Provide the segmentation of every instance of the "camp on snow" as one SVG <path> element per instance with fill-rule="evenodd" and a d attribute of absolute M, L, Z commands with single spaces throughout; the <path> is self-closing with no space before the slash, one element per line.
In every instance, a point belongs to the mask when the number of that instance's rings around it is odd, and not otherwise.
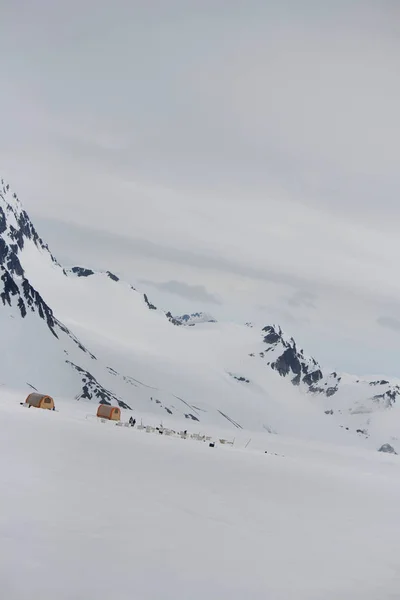
<path fill-rule="evenodd" d="M 97 417 L 98 417 L 111 420 L 119 421 L 121 417 L 121 413 L 120 408 L 103 404 L 100 404 L 97 411 Z"/>
<path fill-rule="evenodd" d="M 27 396 L 25 403 L 31 406 L 39 408 L 53 410 L 54 408 L 54 402 L 53 398 L 47 395 L 42 394 L 38 393 L 32 393 Z"/>

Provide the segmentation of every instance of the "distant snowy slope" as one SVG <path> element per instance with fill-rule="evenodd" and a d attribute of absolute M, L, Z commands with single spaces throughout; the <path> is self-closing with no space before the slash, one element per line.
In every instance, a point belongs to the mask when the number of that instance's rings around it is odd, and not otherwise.
<path fill-rule="evenodd" d="M 326 371 L 315 359 L 306 355 L 303 349 L 299 349 L 294 339 L 285 335 L 280 326 L 265 326 L 261 332 L 262 340 L 257 352 L 252 352 L 251 356 L 257 360 L 264 362 L 292 385 L 311 394 L 317 403 L 323 406 L 325 413 L 337 419 L 343 428 L 347 427 L 361 436 L 369 437 L 375 429 L 374 421 L 382 422 L 382 413 L 387 413 L 384 419 L 387 423 L 391 422 L 390 431 L 397 431 L 399 422 L 397 414 L 399 406 L 395 403 L 400 399 L 400 380 L 384 378 L 360 378 L 354 375 Z"/>
<path fill-rule="evenodd" d="M 197 313 L 187 314 L 175 317 L 176 320 L 184 325 L 189 326 L 193 326 L 200 323 L 215 323 L 216 321 L 212 316 L 206 313 L 202 312 L 195 312 Z"/>

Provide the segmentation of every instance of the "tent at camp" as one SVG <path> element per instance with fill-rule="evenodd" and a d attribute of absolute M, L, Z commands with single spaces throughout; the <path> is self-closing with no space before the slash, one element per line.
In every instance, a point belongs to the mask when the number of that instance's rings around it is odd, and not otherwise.
<path fill-rule="evenodd" d="M 39 408 L 53 410 L 54 408 L 54 402 L 53 398 L 47 395 L 42 394 L 38 393 L 32 393 L 27 396 L 25 403 L 31 406 Z"/>
<path fill-rule="evenodd" d="M 112 420 L 119 421 L 121 417 L 121 412 L 119 407 L 111 406 L 103 404 L 100 404 L 97 411 L 97 417 L 100 417 L 106 419 Z"/>

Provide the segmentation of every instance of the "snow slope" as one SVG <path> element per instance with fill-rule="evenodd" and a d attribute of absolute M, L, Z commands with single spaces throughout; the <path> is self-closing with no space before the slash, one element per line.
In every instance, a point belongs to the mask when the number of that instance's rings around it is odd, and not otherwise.
<path fill-rule="evenodd" d="M 3 392 L 0 407 L 0 455 L 6 458 L 1 469 L 0 522 L 0 583 L 3 597 L 9 600 L 126 600 L 136 598 L 143 600 L 218 600 L 222 598 L 267 600 L 386 600 L 397 598 L 400 585 L 398 558 L 400 483 L 400 461 L 395 457 L 362 450 L 345 450 L 320 444 L 305 443 L 276 436 L 256 436 L 255 449 L 244 449 L 242 441 L 232 448 L 170 438 L 108 424 L 102 425 L 83 417 L 91 402 L 59 401 L 60 413 L 19 407 L 17 395 Z"/>
<path fill-rule="evenodd" d="M 249 324 L 217 323 L 210 317 L 201 313 L 177 317 L 156 308 L 146 296 L 110 272 L 101 273 L 82 266 L 67 268 L 60 265 L 39 236 L 19 200 L 3 180 L 0 190 L 0 325 L 7 350 L 0 365 L 0 384 L 17 390 L 22 400 L 33 388 L 59 398 L 86 399 L 101 402 L 116 404 L 139 413 L 152 412 L 159 419 L 175 416 L 188 423 L 197 422 L 207 426 L 228 427 L 233 431 L 248 430 L 376 448 L 387 442 L 397 442 L 397 398 L 400 388 L 397 382 L 360 382 L 354 377 L 325 372 L 315 360 L 299 350 L 294 340 L 285 336 L 278 326 L 267 326 L 261 331 Z"/>
<path fill-rule="evenodd" d="M 180 415 L 183 419 L 218 425 L 227 424 L 234 430 L 242 427 L 308 437 L 321 437 L 321 431 L 326 439 L 341 440 L 342 434 L 307 398 L 288 386 L 277 374 L 252 364 L 247 352 L 241 351 L 252 346 L 251 330 L 231 324 L 199 323 L 193 336 L 192 329 L 176 325 L 176 320 L 155 308 L 147 297 L 109 273 L 97 273 L 85 268 L 66 269 L 59 265 L 38 235 L 15 195 L 3 185 L 3 271 L 15 293 L 3 297 L 2 328 L 8 341 L 9 357 L 0 367 L 0 382 L 21 389 L 21 398 L 33 388 L 59 397 L 90 398 L 104 402 L 118 403 L 138 411 L 151 410 L 161 417 L 173 414 Z M 21 311 L 20 300 L 24 302 L 27 285 L 34 297 L 29 310 Z M 249 374 L 243 380 L 242 371 L 245 367 Z"/>
<path fill-rule="evenodd" d="M 326 371 L 277 326 L 258 327 L 217 322 L 202 315 L 175 317 L 156 308 L 147 297 L 113 274 L 93 272 L 89 267 L 62 267 L 39 236 L 17 198 L 3 181 L 0 190 L 0 325 L 4 349 L 0 363 L 0 452 L 4 459 L 0 476 L 0 588 L 6 600 L 126 600 L 235 599 L 272 600 L 387 600 L 398 597 L 400 582 L 397 555 L 399 533 L 400 457 L 376 452 L 377 447 L 390 442 L 398 451 L 399 381 L 367 380 Z M 95 417 L 98 402 L 120 404 L 124 423 L 132 413 L 139 423 L 210 435 L 217 443 L 212 449 L 208 443 L 103 423 Z M 55 397 L 57 412 L 29 409 L 19 405 L 33 388 Z M 221 438 L 232 441 L 234 446 L 220 444 Z"/>

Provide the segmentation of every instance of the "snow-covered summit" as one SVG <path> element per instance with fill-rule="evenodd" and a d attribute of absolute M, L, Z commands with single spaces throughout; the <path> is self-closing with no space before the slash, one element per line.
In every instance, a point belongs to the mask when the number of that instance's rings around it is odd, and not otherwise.
<path fill-rule="evenodd" d="M 180 315 L 182 316 L 176 316 L 174 317 L 177 321 L 183 325 L 189 326 L 193 326 L 200 323 L 217 323 L 216 319 L 209 314 L 204 312 L 195 312 L 195 313 Z"/>
<path fill-rule="evenodd" d="M 299 348 L 295 340 L 284 333 L 279 325 L 266 325 L 260 333 L 261 340 L 257 351 L 249 354 L 254 360 L 263 362 L 291 384 L 309 395 L 324 407 L 325 414 L 339 418 L 340 426 L 346 430 L 351 430 L 354 426 L 358 435 L 368 437 L 373 434 L 376 421 L 385 422 L 393 433 L 392 439 L 397 440 L 397 426 L 396 421 L 399 408 L 400 388 L 400 381 L 396 379 L 380 378 L 361 378 L 354 375 L 325 370 L 316 359 L 306 354 L 303 349 Z"/>
<path fill-rule="evenodd" d="M 312 357 L 305 354 L 303 349 L 299 349 L 294 339 L 285 335 L 279 325 L 267 325 L 262 329 L 263 341 L 263 347 L 258 356 L 266 360 L 268 366 L 275 370 L 283 377 L 287 377 L 293 385 L 304 387 L 307 391 L 315 393 L 322 393 L 329 397 L 334 395 L 338 390 L 341 378 L 336 372 L 324 373 L 322 368 L 318 362 Z"/>
<path fill-rule="evenodd" d="M 53 262 L 57 264 L 57 262 L 50 252 L 48 247 L 39 236 L 28 215 L 24 209 L 15 192 L 12 192 L 8 183 L 1 179 L 0 200 L 0 264 L 6 266 L 9 271 L 18 275 L 23 275 L 24 271 L 21 265 L 18 255 L 24 248 L 27 241 L 30 241 L 40 250 L 47 253 Z"/>
<path fill-rule="evenodd" d="M 285 335 L 279 325 L 269 325 L 262 328 L 263 347 L 257 356 L 267 361 L 267 365 L 278 372 L 281 376 L 290 380 L 293 385 L 302 387 L 308 392 L 330 398 L 345 388 L 351 387 L 355 390 L 363 388 L 366 402 L 371 402 L 386 407 L 391 407 L 400 395 L 400 382 L 396 380 L 390 381 L 384 378 L 374 379 L 359 378 L 353 375 L 346 375 L 327 371 L 312 357 L 306 355 L 303 349 L 299 349 L 294 339 Z"/>

